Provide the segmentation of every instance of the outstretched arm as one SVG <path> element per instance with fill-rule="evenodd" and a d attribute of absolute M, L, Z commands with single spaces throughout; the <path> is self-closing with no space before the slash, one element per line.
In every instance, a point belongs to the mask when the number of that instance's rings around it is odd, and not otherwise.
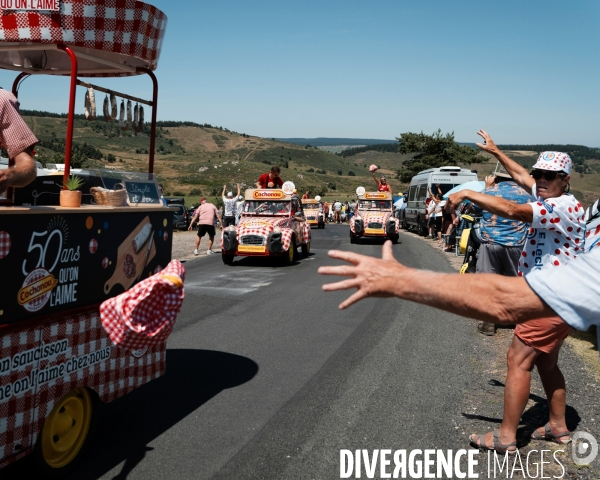
<path fill-rule="evenodd" d="M 225 196 L 226 186 L 225 184 L 223 187 L 222 193 L 222 197 L 223 197 Z"/>
<path fill-rule="evenodd" d="M 380 183 L 375 174 L 375 172 L 371 172 L 374 180 L 375 180 L 376 183 L 379 188 Z"/>
<path fill-rule="evenodd" d="M 528 223 L 533 222 L 533 208 L 528 203 L 522 204 L 518 204 L 502 198 L 477 192 L 470 190 L 463 190 L 447 197 L 451 208 L 456 209 L 463 201 L 468 200 L 475 204 L 482 209 L 504 218 L 516 220 Z"/>
<path fill-rule="evenodd" d="M 241 196 L 240 195 L 241 190 L 240 185 L 241 184 L 237 183 L 237 197 Z"/>
<path fill-rule="evenodd" d="M 515 182 L 523 188 L 530 194 L 535 181 L 526 169 L 502 152 L 496 145 L 487 132 L 482 129 L 477 132 L 483 139 L 485 143 L 477 143 L 476 145 L 483 150 L 493 155 L 504 167 L 511 176 Z"/>
<path fill-rule="evenodd" d="M 323 291 L 334 291 L 352 289 L 358 290 L 338 306 L 341 310 L 365 298 L 372 297 L 397 297 L 430 306 L 470 318 L 501 324 L 520 323 L 530 319 L 556 315 L 554 311 L 537 296 L 523 277 L 508 277 L 491 274 L 465 275 L 453 274 L 445 274 L 409 268 L 396 261 L 393 256 L 391 242 L 387 240 L 383 247 L 383 254 L 381 259 L 349 252 L 334 250 L 329 252 L 329 257 L 347 262 L 351 265 L 319 267 L 318 273 L 325 275 L 337 275 L 351 278 L 334 283 L 323 285 Z"/>

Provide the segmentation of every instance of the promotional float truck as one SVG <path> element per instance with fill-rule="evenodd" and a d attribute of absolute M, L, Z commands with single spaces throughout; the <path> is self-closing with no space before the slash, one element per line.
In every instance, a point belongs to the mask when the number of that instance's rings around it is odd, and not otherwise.
<path fill-rule="evenodd" d="M 19 10 L 3 10 L 0 19 L 0 68 L 21 72 L 13 83 L 13 92 L 17 97 L 19 85 L 25 77 L 43 74 L 70 76 L 64 176 L 46 177 L 61 182 L 69 177 L 76 87 L 85 84 L 76 77 L 114 77 L 148 74 L 153 82 L 153 99 L 148 101 L 93 86 L 97 90 L 148 105 L 152 108 L 149 172 L 141 177 L 123 174 L 119 180 L 127 189 L 127 202 L 122 206 L 83 205 L 77 208 L 41 205 L 42 192 L 29 192 L 27 202 L 21 200 L 20 189 L 9 189 L 0 204 L 0 421 L 0 468 L 30 453 L 42 479 L 61 476 L 73 468 L 88 442 L 98 400 L 109 402 L 160 376 L 165 370 L 165 344 L 133 351 L 115 347 L 100 323 L 99 305 L 108 298 L 116 296 L 166 266 L 171 256 L 173 211 L 162 206 L 153 173 L 154 143 L 156 124 L 157 81 L 152 71 L 156 69 L 167 21 L 165 14 L 151 5 L 133 0 L 67 0 L 38 2 L 23 0 L 7 0 L 2 6 L 15 5 Z M 110 187 L 117 181 L 113 178 L 106 177 L 106 186 Z M 36 11 L 41 4 L 50 10 Z"/>
<path fill-rule="evenodd" d="M 320 229 L 325 227 L 324 214 L 322 205 L 319 199 L 302 199 L 302 205 L 306 219 L 307 224 L 312 227 L 312 226 L 316 226 Z"/>
<path fill-rule="evenodd" d="M 364 187 L 358 187 L 357 192 L 358 199 L 354 217 L 350 220 L 350 242 L 355 243 L 357 238 L 362 237 L 389 238 L 395 243 L 398 243 L 400 223 L 393 215 L 392 194 L 389 192 L 365 192 Z"/>
<path fill-rule="evenodd" d="M 310 250 L 311 234 L 311 229 L 305 218 L 299 197 L 279 189 L 248 189 L 245 193 L 245 202 L 239 224 L 235 227 L 230 226 L 223 230 L 221 237 L 222 258 L 224 263 L 228 265 L 232 264 L 235 256 L 275 256 L 280 257 L 283 264 L 288 265 L 294 263 L 299 245 L 304 257 L 308 256 Z"/>

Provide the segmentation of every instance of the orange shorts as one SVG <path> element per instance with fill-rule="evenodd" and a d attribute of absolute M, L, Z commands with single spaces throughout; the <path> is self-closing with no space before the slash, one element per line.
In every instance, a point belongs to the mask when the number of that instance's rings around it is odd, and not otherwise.
<path fill-rule="evenodd" d="M 553 351 L 560 342 L 566 338 L 571 331 L 571 327 L 559 317 L 553 317 L 542 318 L 531 320 L 518 324 L 513 333 L 528 346 L 545 353 L 549 353 Z"/>

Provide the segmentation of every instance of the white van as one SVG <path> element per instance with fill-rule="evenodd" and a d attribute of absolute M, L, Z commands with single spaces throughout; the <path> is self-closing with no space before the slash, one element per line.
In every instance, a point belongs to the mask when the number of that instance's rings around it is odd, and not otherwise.
<path fill-rule="evenodd" d="M 463 169 L 457 166 L 446 166 L 444 167 L 428 169 L 420 172 L 412 178 L 408 194 L 408 199 L 402 223 L 404 228 L 417 227 L 419 235 L 426 235 L 428 231 L 427 224 L 426 206 L 425 202 L 428 197 L 428 188 L 432 189 L 433 193 L 437 193 L 436 186 L 438 183 L 443 194 L 456 186 L 471 181 L 478 181 L 477 174 L 467 169 Z"/>

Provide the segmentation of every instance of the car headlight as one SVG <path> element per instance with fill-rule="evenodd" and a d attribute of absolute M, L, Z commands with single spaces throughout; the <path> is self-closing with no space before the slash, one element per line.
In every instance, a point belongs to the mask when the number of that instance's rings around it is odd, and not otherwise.
<path fill-rule="evenodd" d="M 276 225 L 273 229 L 273 233 L 281 233 L 281 227 L 277 226 Z"/>

